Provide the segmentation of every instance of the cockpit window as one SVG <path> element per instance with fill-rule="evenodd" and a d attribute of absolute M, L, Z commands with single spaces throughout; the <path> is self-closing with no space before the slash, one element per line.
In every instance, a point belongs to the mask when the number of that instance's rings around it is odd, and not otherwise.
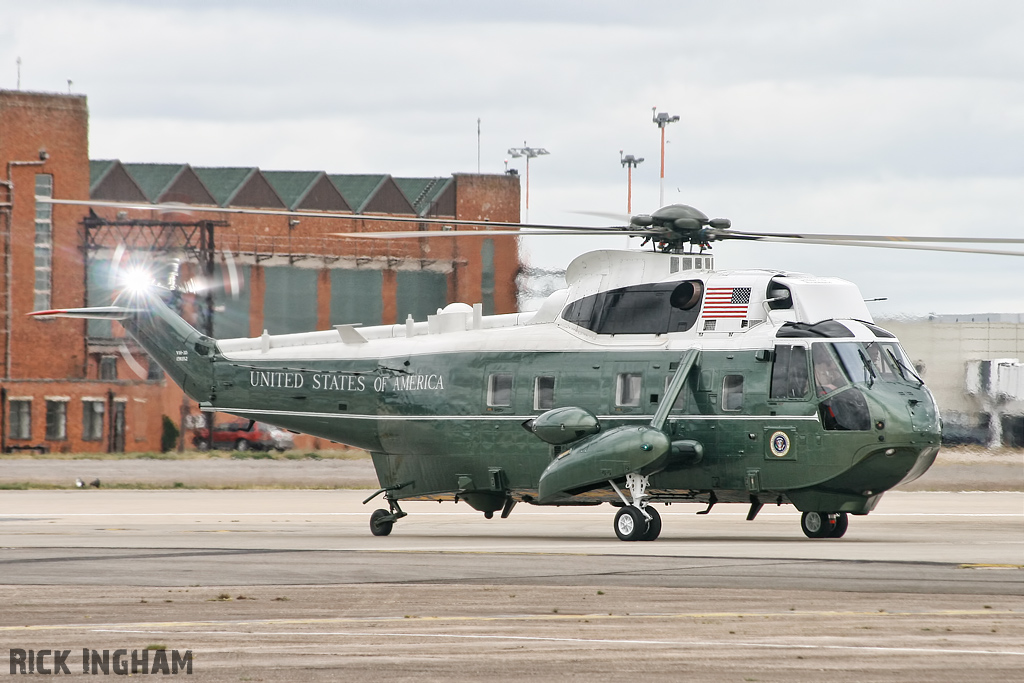
<path fill-rule="evenodd" d="M 816 392 L 819 397 L 830 394 L 849 385 L 850 381 L 841 367 L 832 351 L 832 344 L 813 344 L 811 350 Z"/>
<path fill-rule="evenodd" d="M 883 368 L 879 367 L 865 349 L 865 345 L 857 342 L 832 343 L 832 348 L 836 351 L 848 376 L 854 382 L 864 382 L 871 384 L 880 376 L 884 377 Z M 884 364 L 886 370 L 891 373 L 891 366 Z"/>
<path fill-rule="evenodd" d="M 774 399 L 791 399 L 804 398 L 808 391 L 809 384 L 806 349 L 803 345 L 777 345 L 775 348 L 770 397 Z"/>
<path fill-rule="evenodd" d="M 561 315 L 563 319 L 599 334 L 662 334 L 689 330 L 697 320 L 704 289 L 703 282 L 694 280 L 681 282 L 655 283 L 625 287 L 584 297 L 567 305 Z"/>
<path fill-rule="evenodd" d="M 912 362 L 906 355 L 900 345 L 894 342 L 885 342 L 877 344 L 881 347 L 881 353 L 893 366 L 897 374 L 903 379 L 909 382 L 914 382 L 920 384 L 924 384 L 924 382 L 918 374 Z"/>
<path fill-rule="evenodd" d="M 855 342 L 844 342 L 830 344 L 840 358 L 848 376 L 855 382 L 865 382 L 870 385 L 876 380 L 889 382 L 901 380 L 909 382 L 922 383 L 901 347 L 894 341 L 876 341 L 867 343 Z"/>

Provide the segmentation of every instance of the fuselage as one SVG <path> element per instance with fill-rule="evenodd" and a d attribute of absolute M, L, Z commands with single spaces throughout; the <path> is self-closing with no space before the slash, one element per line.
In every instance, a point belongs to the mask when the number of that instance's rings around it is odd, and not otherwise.
<path fill-rule="evenodd" d="M 343 325 L 325 332 L 203 342 L 174 356 L 162 342 L 156 346 L 143 321 L 125 326 L 207 410 L 226 411 L 371 451 L 380 482 L 394 498 L 464 499 L 483 510 L 499 510 L 505 500 L 567 504 L 618 500 L 608 481 L 623 477 L 636 462 L 603 445 L 586 452 L 591 433 L 559 443 L 544 442 L 530 428 L 532 421 L 556 408 L 574 406 L 596 417 L 601 434 L 631 425 L 648 426 L 660 408 L 671 452 L 648 465 L 652 501 L 791 502 L 802 510 L 870 512 L 883 491 L 925 472 L 938 451 L 940 432 L 936 405 L 893 336 L 874 325 L 855 285 L 844 281 L 776 271 L 713 271 L 695 267 L 684 255 L 604 251 L 581 256 L 567 269 L 567 289 L 552 295 L 537 312 L 483 317 L 478 308 L 455 304 L 424 321 L 362 329 Z M 538 494 L 546 471 L 551 478 L 542 497 Z M 687 375 L 670 386 L 681 366 Z M 573 460 L 557 477 L 550 472 Z"/>

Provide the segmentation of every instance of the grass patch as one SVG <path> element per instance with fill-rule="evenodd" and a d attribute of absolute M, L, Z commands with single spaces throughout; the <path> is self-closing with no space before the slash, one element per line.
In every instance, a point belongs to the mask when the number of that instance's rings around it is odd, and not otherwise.
<path fill-rule="evenodd" d="M 230 454 L 231 459 L 240 460 L 272 460 L 276 458 L 272 453 L 248 451 L 246 452 L 238 452 Z"/>
<path fill-rule="evenodd" d="M 375 484 L 348 482 L 343 480 L 330 484 L 303 483 L 290 484 L 286 483 L 252 484 L 241 483 L 217 484 L 206 482 L 185 483 L 181 482 L 166 483 L 130 482 L 102 483 L 100 489 L 117 490 L 375 490 L 379 487 Z M 62 484 L 35 482 L 0 482 L 0 491 L 57 490 L 97 490 L 88 486 L 82 489 L 71 483 L 66 485 Z"/>
<path fill-rule="evenodd" d="M 175 451 L 165 453 L 153 452 L 109 453 L 64 453 L 54 452 L 43 454 L 32 452 L 22 452 L 7 454 L 0 454 L 0 461 L 9 460 L 58 460 L 62 461 L 87 460 L 119 461 L 126 460 L 155 460 L 176 461 L 233 459 L 273 459 L 296 460 L 369 460 L 371 456 L 368 452 L 356 449 L 345 450 L 299 451 L 288 451 L 284 453 L 251 451 L 246 452 L 222 451 L 215 450 L 207 451 L 188 450 L 180 454 Z"/>

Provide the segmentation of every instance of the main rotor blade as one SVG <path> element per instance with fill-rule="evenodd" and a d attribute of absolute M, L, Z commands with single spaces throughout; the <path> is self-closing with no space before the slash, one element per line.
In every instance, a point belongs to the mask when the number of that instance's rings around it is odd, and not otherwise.
<path fill-rule="evenodd" d="M 36 197 L 38 202 L 62 205 L 113 208 L 125 210 L 166 211 L 189 211 L 228 214 L 242 214 L 276 216 L 291 218 L 323 218 L 337 220 L 353 220 L 376 221 L 390 223 L 435 224 L 449 226 L 485 226 L 501 228 L 519 228 L 525 226 L 536 229 L 553 230 L 576 230 L 586 233 L 596 233 L 607 232 L 613 234 L 620 234 L 625 230 L 634 229 L 629 225 L 601 227 L 540 224 L 529 224 L 483 220 L 473 220 L 384 215 L 352 214 L 344 214 L 316 211 L 292 211 L 280 209 L 253 209 L 243 208 L 202 206 L 190 204 L 156 204 L 85 200 L 54 199 L 47 197 Z"/>
<path fill-rule="evenodd" d="M 942 252 L 1013 256 L 1024 256 L 1024 252 L 1003 251 L 997 250 L 954 247 L 932 246 L 921 244 L 874 242 L 868 241 L 858 242 L 850 240 L 805 239 L 801 238 L 761 236 L 757 238 L 749 238 L 753 241 L 760 241 L 789 244 L 808 244 L 832 246 L 849 246 L 894 249 L 903 249 Z"/>
<path fill-rule="evenodd" d="M 571 229 L 519 230 L 485 230 L 439 231 L 398 231 L 327 233 L 328 235 L 346 238 L 396 239 L 407 238 L 458 237 L 484 237 L 510 235 L 520 237 L 549 236 L 567 235 L 648 237 L 652 236 L 657 237 L 658 233 L 653 233 L 635 230 L 625 230 L 603 231 L 597 232 Z"/>
<path fill-rule="evenodd" d="M 796 241 L 821 239 L 839 242 L 866 242 L 935 243 L 1004 244 L 1024 244 L 1024 238 L 1001 238 L 927 236 L 835 234 L 813 233 L 766 233 L 746 231 L 722 230 L 717 230 L 713 232 L 718 238 L 731 239 L 746 239 L 757 240 L 765 237 L 784 238 Z"/>

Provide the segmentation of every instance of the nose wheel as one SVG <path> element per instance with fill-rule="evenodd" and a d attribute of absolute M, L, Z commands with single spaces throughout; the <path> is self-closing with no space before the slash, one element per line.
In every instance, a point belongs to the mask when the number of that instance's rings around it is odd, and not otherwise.
<path fill-rule="evenodd" d="M 809 511 L 803 513 L 801 517 L 801 529 L 807 538 L 840 538 L 845 534 L 848 528 L 849 519 L 846 512 L 830 513 Z"/>

